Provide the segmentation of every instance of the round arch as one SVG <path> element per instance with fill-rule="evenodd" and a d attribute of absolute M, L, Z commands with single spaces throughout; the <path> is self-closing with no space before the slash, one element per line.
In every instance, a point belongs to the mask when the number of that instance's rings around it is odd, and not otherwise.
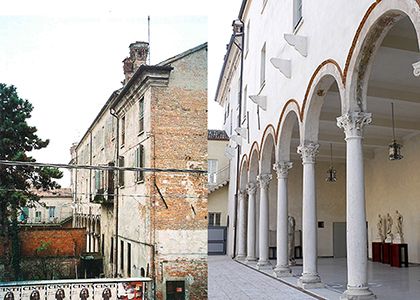
<path fill-rule="evenodd" d="M 266 130 L 264 133 L 263 140 L 261 146 L 260 164 L 260 168 L 261 174 L 267 173 L 271 174 L 273 163 L 273 154 L 276 153 L 276 141 L 274 128 L 271 125 L 266 128 Z"/>
<path fill-rule="evenodd" d="M 407 16 L 413 26 L 417 36 L 417 45 L 419 48 L 420 38 L 420 0 L 403 0 L 397 1 L 383 0 L 377 1 L 370 6 L 362 20 L 357 31 L 348 55 L 344 72 L 344 76 L 346 87 L 346 103 L 347 111 L 366 111 L 367 107 L 366 99 L 368 83 L 373 63 L 380 45 L 387 34 L 397 22 Z"/>
<path fill-rule="evenodd" d="M 255 183 L 257 175 L 260 173 L 259 166 L 259 156 L 260 156 L 258 147 L 257 143 L 254 143 L 252 148 L 251 149 L 248 167 L 248 181 L 251 182 Z"/>
<path fill-rule="evenodd" d="M 301 127 L 301 143 L 318 143 L 319 122 L 321 111 L 323 104 L 328 91 L 333 84 L 337 85 L 338 92 L 341 111 L 341 115 L 348 109 L 345 102 L 345 90 L 340 71 L 336 64 L 323 64 L 321 68 L 317 69 L 312 85 L 309 87 L 302 112 L 303 116 Z"/>
<path fill-rule="evenodd" d="M 276 161 L 290 161 L 290 146 L 294 127 L 297 125 L 299 129 L 299 137 L 301 136 L 300 132 L 301 128 L 301 124 L 299 120 L 299 109 L 295 102 L 289 102 L 290 104 L 285 106 L 282 113 L 281 117 L 279 121 L 277 133 L 278 135 L 277 140 Z"/>

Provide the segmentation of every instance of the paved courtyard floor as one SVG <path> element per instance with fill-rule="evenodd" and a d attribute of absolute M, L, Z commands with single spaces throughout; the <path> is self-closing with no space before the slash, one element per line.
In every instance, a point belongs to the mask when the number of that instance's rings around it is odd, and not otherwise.
<path fill-rule="evenodd" d="M 237 300 L 256 299 L 280 299 L 318 299 L 309 295 L 275 279 L 267 276 L 235 261 L 226 256 L 209 256 L 208 295 L 209 300 L 220 300 L 233 299 Z"/>
<path fill-rule="evenodd" d="M 332 299 L 337 300 L 346 288 L 347 277 L 346 270 L 346 259 L 318 258 L 318 270 L 325 287 L 321 289 L 314 289 L 309 291 L 313 296 L 309 295 L 286 284 L 295 286 L 302 271 L 301 260 L 297 260 L 297 265 L 292 268 L 293 277 L 281 279 L 286 283 L 269 277 L 274 273 L 270 270 L 264 271 L 265 275 L 256 270 L 252 270 L 256 264 L 246 265 L 234 261 L 226 256 L 209 256 L 209 299 Z M 368 261 L 368 282 L 371 289 L 379 299 L 420 299 L 420 265 L 410 264 L 408 268 L 397 268 L 384 264 Z M 276 263 L 273 259 L 272 266 Z"/>

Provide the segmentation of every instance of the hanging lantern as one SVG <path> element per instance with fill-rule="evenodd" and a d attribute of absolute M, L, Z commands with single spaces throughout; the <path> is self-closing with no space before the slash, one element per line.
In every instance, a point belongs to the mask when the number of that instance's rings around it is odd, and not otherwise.
<path fill-rule="evenodd" d="M 394 106 L 392 102 L 391 104 L 392 119 L 393 139 L 391 144 L 389 144 L 389 159 L 392 160 L 400 160 L 404 157 L 401 154 L 401 148 L 404 146 L 396 142 L 395 131 L 395 127 L 394 110 Z"/>
<path fill-rule="evenodd" d="M 330 166 L 328 170 L 327 171 L 326 181 L 329 182 L 335 182 L 337 181 L 336 174 L 337 173 L 336 170 L 333 165 L 332 152 L 332 144 L 330 144 Z"/>

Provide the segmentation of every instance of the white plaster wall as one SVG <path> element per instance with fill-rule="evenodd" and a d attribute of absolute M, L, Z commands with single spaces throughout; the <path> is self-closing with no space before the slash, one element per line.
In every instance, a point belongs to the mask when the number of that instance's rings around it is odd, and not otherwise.
<path fill-rule="evenodd" d="M 403 141 L 404 146 L 402 151 L 405 159 L 398 161 L 389 161 L 388 156 L 387 148 L 376 152 L 374 159 L 365 161 L 365 179 L 366 195 L 367 217 L 369 226 L 368 230 L 369 250 L 369 255 L 371 258 L 371 243 L 377 236 L 377 230 L 376 226 L 378 219 L 378 214 L 385 215 L 389 212 L 392 217 L 395 225 L 395 211 L 397 210 L 404 216 L 403 226 L 403 230 L 405 241 L 408 245 L 408 252 L 409 262 L 416 263 L 420 263 L 420 238 L 419 234 L 420 228 L 420 192 L 419 188 L 420 170 L 420 162 L 418 158 L 418 154 L 420 150 L 420 136 L 416 136 L 407 141 Z M 393 226 L 393 233 L 395 233 L 395 226 Z"/>
<path fill-rule="evenodd" d="M 316 162 L 316 169 L 317 211 L 318 221 L 324 221 L 325 228 L 318 228 L 318 256 L 333 256 L 333 222 L 345 222 L 345 204 L 345 165 L 341 163 L 334 164 L 337 171 L 337 182 L 333 183 L 329 183 L 325 181 L 326 173 L 329 167 L 329 163 L 325 162 Z M 296 221 L 296 230 L 302 230 L 302 165 L 300 161 L 293 161 L 293 167 L 289 172 L 288 186 L 289 204 L 289 215 L 294 217 Z"/>
<path fill-rule="evenodd" d="M 221 221 L 220 225 L 222 226 L 226 226 L 227 224 L 227 219 L 228 197 L 228 190 L 229 192 L 228 185 L 208 194 L 208 211 L 211 212 L 220 212 L 221 214 Z"/>

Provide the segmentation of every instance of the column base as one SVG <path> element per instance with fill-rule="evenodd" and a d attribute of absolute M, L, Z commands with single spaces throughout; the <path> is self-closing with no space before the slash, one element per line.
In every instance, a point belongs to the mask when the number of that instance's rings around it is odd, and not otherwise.
<path fill-rule="evenodd" d="M 246 256 L 244 255 L 239 254 L 234 258 L 239 261 L 244 261 L 246 258 Z"/>
<path fill-rule="evenodd" d="M 257 258 L 255 257 L 251 257 L 247 256 L 245 260 L 246 265 L 247 264 L 250 264 L 256 262 L 257 260 Z"/>
<path fill-rule="evenodd" d="M 291 269 L 287 266 L 279 266 L 279 265 L 275 267 L 274 272 L 274 276 L 277 278 L 286 277 L 290 277 L 292 276 Z"/>
<path fill-rule="evenodd" d="M 272 266 L 270 262 L 268 261 L 261 261 L 259 260 L 257 264 L 257 270 L 268 270 L 272 269 Z"/>
<path fill-rule="evenodd" d="M 368 287 L 360 288 L 348 287 L 348 289 L 340 296 L 340 300 L 370 300 L 378 298 L 373 293 Z"/>
<path fill-rule="evenodd" d="M 321 281 L 321 280 L 318 274 L 304 273 L 303 273 L 301 277 L 298 279 L 297 286 L 303 288 L 303 289 L 307 289 L 324 288 L 325 286 Z"/>

